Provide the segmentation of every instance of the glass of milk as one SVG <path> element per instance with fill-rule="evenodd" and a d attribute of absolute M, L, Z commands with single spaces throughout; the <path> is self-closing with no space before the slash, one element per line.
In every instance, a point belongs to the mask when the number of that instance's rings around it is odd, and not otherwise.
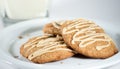
<path fill-rule="evenodd" d="M 0 0 L 0 15 L 5 23 L 9 24 L 24 20 L 38 18 L 40 18 L 38 17 L 43 18 L 48 17 L 48 9 L 49 5 L 50 1 L 49 3 L 50 0 Z"/>

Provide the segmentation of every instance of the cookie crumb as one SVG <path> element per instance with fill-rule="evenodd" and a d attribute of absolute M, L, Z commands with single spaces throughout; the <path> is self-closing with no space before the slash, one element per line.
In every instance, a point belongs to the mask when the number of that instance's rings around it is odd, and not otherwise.
<path fill-rule="evenodd" d="M 19 40 L 20 39 L 24 38 L 22 36 L 18 36 Z"/>
<path fill-rule="evenodd" d="M 63 64 L 63 62 L 59 62 L 62 64 Z"/>
<path fill-rule="evenodd" d="M 18 58 L 20 56 L 14 56 L 14 58 Z"/>

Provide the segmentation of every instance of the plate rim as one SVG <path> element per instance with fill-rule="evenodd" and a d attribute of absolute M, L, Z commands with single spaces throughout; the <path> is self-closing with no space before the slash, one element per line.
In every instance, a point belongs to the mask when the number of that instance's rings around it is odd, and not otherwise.
<path fill-rule="evenodd" d="M 44 64 L 40 64 L 38 65 L 38 64 L 34 64 L 34 63 L 28 63 L 28 62 L 24 62 L 11 57 L 12 57 L 8 56 L 9 58 L 11 58 L 11 60 L 7 60 L 7 58 L 6 57 L 4 57 L 5 59 L 3 59 L 3 57 L 0 55 L 0 60 L 5 62 L 9 62 L 14 65 L 14 64 L 16 65 L 19 66 L 19 65 L 21 66 L 21 65 L 26 67 L 27 66 L 28 67 L 28 66 L 35 67 L 36 66 L 36 67 L 45 67 Z M 107 61 L 109 61 L 109 60 L 114 60 L 114 62 L 105 62 L 105 61 L 103 61 L 104 63 L 108 63 L 103 65 L 101 63 L 98 63 L 102 65 L 96 66 L 96 67 L 93 67 L 94 65 L 92 67 L 91 66 L 88 66 L 89 67 L 89 69 L 104 68 L 104 67 L 108 67 L 108 66 L 114 65 L 120 62 L 120 60 L 118 60 L 118 58 L 117 59 L 113 59 L 113 57 L 116 58 L 118 56 L 120 57 L 120 52 L 117 53 L 118 53 L 111 57 L 111 58 L 106 59 Z M 33 20 L 23 21 L 23 22 L 20 22 L 10 26 L 9 27 L 7 27 L 1 31 L 0 31 L 1 34 L 0 34 L 0 37 L 2 34 L 9 30 L 14 28 L 14 27 L 21 27 L 25 25 L 28 25 L 29 22 L 36 22 L 39 21 L 40 19 L 33 19 Z M 0 53 L 3 54 L 4 56 L 7 56 L 7 55 L 5 55 L 4 51 L 3 51 L 0 49 Z M 49 20 L 54 20 L 54 19 L 51 19 L 50 18 L 48 19 L 47 17 L 46 19 L 43 19 L 43 22 L 45 20 L 47 21 L 48 20 L 49 21 Z M 49 67 L 54 67 L 55 68 L 55 67 L 59 67 L 59 66 L 50 65 L 50 66 L 48 65 L 48 69 Z M 84 68 L 84 66 L 82 66 L 80 67 L 79 65 L 78 67 L 75 68 Z M 12 62 L 11 60 L 14 60 L 15 62 Z M 31 66 L 31 64 L 33 65 Z M 17 62 L 15 63 L 15 62 Z M 68 67 L 66 66 L 66 67 Z M 32 24 L 32 23 L 31 23 Z M 43 24 L 44 25 L 44 24 Z M 1 57 L 2 57 L 2 58 Z M 115 61 L 116 60 L 116 61 Z M 17 64 L 16 64 L 17 63 Z"/>

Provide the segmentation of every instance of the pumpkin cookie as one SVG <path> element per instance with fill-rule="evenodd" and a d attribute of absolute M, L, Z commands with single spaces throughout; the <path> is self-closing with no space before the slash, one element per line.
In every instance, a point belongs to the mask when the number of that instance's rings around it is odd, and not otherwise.
<path fill-rule="evenodd" d="M 48 35 L 43 35 L 45 36 L 40 36 L 32 38 L 26 42 L 26 43 L 21 46 L 20 51 L 21 55 L 22 55 L 33 62 L 38 63 L 44 63 L 48 62 L 61 60 L 72 56 L 74 55 L 73 51 L 70 49 L 68 47 L 64 42 L 62 38 L 63 37 L 58 36 L 56 37 Z"/>
<path fill-rule="evenodd" d="M 116 52 L 117 54 L 117 48 L 116 48 L 114 43 L 112 39 L 107 35 L 101 27 L 97 25 L 93 22 L 88 20 L 82 19 L 75 19 L 77 20 L 66 21 L 61 27 L 62 35 L 65 42 L 66 43 L 72 48 L 79 53 L 89 57 L 96 58 L 107 58 L 115 54 Z"/>
<path fill-rule="evenodd" d="M 56 21 L 49 23 L 44 26 L 43 31 L 44 33 L 57 35 L 61 35 L 61 33 L 60 26 L 66 21 Z"/>

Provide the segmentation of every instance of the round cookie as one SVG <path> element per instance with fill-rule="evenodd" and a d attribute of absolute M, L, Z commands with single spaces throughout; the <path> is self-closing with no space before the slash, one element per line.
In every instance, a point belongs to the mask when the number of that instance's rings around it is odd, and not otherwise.
<path fill-rule="evenodd" d="M 49 23 L 44 26 L 43 31 L 44 33 L 57 35 L 61 35 L 61 33 L 60 26 L 66 21 L 56 21 Z"/>
<path fill-rule="evenodd" d="M 40 63 L 44 63 L 48 62 L 61 60 L 72 56 L 74 55 L 73 51 L 70 49 L 68 47 L 64 42 L 62 38 L 62 37 L 59 36 L 58 38 L 58 36 L 56 37 L 45 35 L 44 36 L 40 36 L 32 38 L 25 43 L 21 46 L 20 51 L 21 55 L 22 55 L 27 58 L 27 59 L 33 61 L 31 62 Z"/>
<path fill-rule="evenodd" d="M 61 26 L 62 34 L 63 38 L 65 42 L 66 43 L 73 49 L 79 53 L 89 57 L 96 58 L 107 58 L 115 54 L 116 52 L 117 54 L 117 48 L 116 48 L 114 43 L 112 39 L 106 34 L 105 33 L 103 29 L 99 26 L 94 23 L 94 22 L 88 20 L 82 19 L 77 19 L 75 20 L 67 21 Z"/>

